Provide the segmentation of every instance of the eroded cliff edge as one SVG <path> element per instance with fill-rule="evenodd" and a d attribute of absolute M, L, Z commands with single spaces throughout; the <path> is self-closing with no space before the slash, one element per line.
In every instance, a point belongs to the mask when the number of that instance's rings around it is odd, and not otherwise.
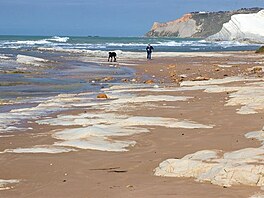
<path fill-rule="evenodd" d="M 194 12 L 186 14 L 182 17 L 178 19 L 169 22 L 161 23 L 155 22 L 152 27 L 150 31 L 145 36 L 152 37 L 168 37 L 191 38 L 206 38 L 217 33 L 221 31 L 223 24 L 229 22 L 232 16 L 238 14 L 247 14 L 256 13 L 263 9 L 261 8 L 243 8 L 243 9 L 232 11 L 207 12 Z"/>

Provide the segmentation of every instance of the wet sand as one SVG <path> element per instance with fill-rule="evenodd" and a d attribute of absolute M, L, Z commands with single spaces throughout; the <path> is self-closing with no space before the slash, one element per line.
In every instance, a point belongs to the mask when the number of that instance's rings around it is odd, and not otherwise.
<path fill-rule="evenodd" d="M 165 94 L 173 96 L 188 96 L 193 97 L 186 101 L 174 101 L 156 102 L 154 108 L 141 106 L 137 108 L 128 106 L 129 112 L 125 109 L 119 110 L 118 114 L 125 114 L 136 116 L 147 116 L 173 118 L 184 120 L 189 120 L 208 125 L 214 125 L 213 128 L 188 129 L 184 128 L 167 128 L 160 126 L 145 126 L 150 132 L 137 134 L 130 136 L 116 137 L 115 140 L 133 140 L 137 142 L 135 146 L 129 147 L 127 152 L 112 152 L 80 149 L 76 152 L 53 154 L 42 153 L 28 154 L 4 153 L 0 154 L 1 167 L 0 168 L 0 179 L 19 179 L 20 183 L 8 185 L 12 189 L 0 191 L 0 197 L 142 197 L 249 197 L 260 191 L 260 187 L 251 187 L 243 185 L 236 185 L 228 188 L 211 184 L 207 182 L 197 182 L 192 178 L 156 177 L 153 171 L 162 161 L 171 158 L 179 159 L 190 153 L 206 149 L 218 149 L 227 152 L 250 147 L 257 148 L 262 143 L 254 139 L 248 139 L 244 137 L 247 132 L 260 130 L 263 126 L 264 111 L 259 110 L 257 114 L 242 115 L 237 113 L 238 106 L 225 106 L 229 96 L 227 92 L 217 93 L 206 93 L 202 90 L 190 91 L 150 93 L 157 96 Z M 130 66 L 137 71 L 134 79 L 123 79 L 128 86 L 132 82 L 143 83 L 151 79 L 151 87 L 158 83 L 160 87 L 179 86 L 180 81 L 187 81 L 198 77 L 211 78 L 222 78 L 241 75 L 262 79 L 262 72 L 254 72 L 247 69 L 256 66 L 264 66 L 264 57 L 250 52 L 223 52 L 225 56 L 209 57 L 198 56 L 194 57 L 171 57 L 167 58 L 157 57 L 150 61 L 142 60 L 125 60 L 124 63 L 133 63 L 138 66 Z M 28 125 L 34 129 L 28 132 L 8 133 L 14 137 L 1 137 L 0 150 L 16 148 L 27 148 L 36 145 L 49 145 L 55 141 L 51 136 L 51 131 L 57 128 L 56 126 L 42 125 L 33 123 Z M 64 114 L 76 114 L 86 111 L 94 111 L 89 109 L 79 109 L 75 111 L 64 112 Z M 234 85 L 243 86 L 244 82 L 235 82 Z M 142 95 L 151 94 L 143 91 Z"/>

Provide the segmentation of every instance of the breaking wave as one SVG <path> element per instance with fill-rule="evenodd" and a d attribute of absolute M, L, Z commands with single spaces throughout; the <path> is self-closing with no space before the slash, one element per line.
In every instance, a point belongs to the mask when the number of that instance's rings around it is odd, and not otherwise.
<path fill-rule="evenodd" d="M 33 40 L 27 40 L 7 41 L 2 42 L 2 45 L 6 46 L 10 45 L 23 46 L 28 45 L 26 46 L 43 45 L 52 44 L 53 42 L 62 43 L 66 43 L 69 39 L 69 37 L 61 37 L 56 36 L 49 38 L 45 39 Z"/>
<path fill-rule="evenodd" d="M 48 41 L 53 41 L 58 42 L 65 43 L 71 38 L 67 37 L 61 37 L 55 36 L 49 39 L 45 39 Z"/>
<path fill-rule="evenodd" d="M 0 39 L 0 48 L 28 48 L 37 47 L 35 48 L 43 47 L 56 48 L 84 50 L 103 50 L 107 51 L 114 50 L 130 51 L 135 52 L 144 51 L 148 43 L 151 43 L 155 49 L 155 51 L 173 52 L 206 51 L 214 51 L 237 50 L 252 50 L 259 46 L 258 44 L 252 44 L 242 43 L 235 41 L 223 41 L 219 42 L 194 39 L 165 38 L 114 38 L 92 37 L 64 37 L 54 36 L 49 38 L 41 37 L 18 37 L 17 39 L 11 38 L 6 40 Z"/>

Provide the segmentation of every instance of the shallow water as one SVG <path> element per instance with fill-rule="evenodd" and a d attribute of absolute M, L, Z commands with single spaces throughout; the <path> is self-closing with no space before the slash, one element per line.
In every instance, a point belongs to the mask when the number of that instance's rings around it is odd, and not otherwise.
<path fill-rule="evenodd" d="M 133 70 L 124 67 L 120 68 L 99 65 L 94 63 L 80 61 L 79 59 L 81 55 L 76 56 L 75 54 L 56 52 L 41 52 L 32 47 L 30 51 L 23 48 L 17 49 L 5 48 L 0 48 L 0 51 L 4 52 L 0 59 L 0 113 L 7 112 L 13 109 L 16 109 L 28 107 L 33 107 L 46 100 L 50 97 L 54 97 L 63 94 L 68 94 L 84 92 L 97 91 L 103 86 L 107 86 L 99 79 L 110 76 L 114 78 L 112 81 L 117 81 L 122 78 L 129 77 L 133 74 Z"/>

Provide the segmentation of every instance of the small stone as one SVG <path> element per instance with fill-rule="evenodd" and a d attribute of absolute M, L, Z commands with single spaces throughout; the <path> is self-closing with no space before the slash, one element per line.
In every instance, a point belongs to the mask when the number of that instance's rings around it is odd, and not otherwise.
<path fill-rule="evenodd" d="M 106 94 L 102 93 L 101 93 L 97 95 L 97 98 L 102 99 L 107 99 L 108 97 Z"/>
<path fill-rule="evenodd" d="M 153 84 L 154 82 L 154 81 L 150 79 L 151 80 L 147 80 L 143 82 L 146 84 Z"/>
<path fill-rule="evenodd" d="M 210 79 L 208 77 L 198 76 L 200 77 L 196 77 L 195 79 L 192 79 L 192 81 L 205 81 Z"/>
<path fill-rule="evenodd" d="M 114 78 L 112 77 L 106 77 L 101 80 L 101 81 L 105 82 L 114 80 Z"/>
<path fill-rule="evenodd" d="M 123 79 L 120 81 L 125 82 L 129 82 L 129 80 L 127 79 Z"/>
<path fill-rule="evenodd" d="M 180 75 L 181 78 L 186 78 L 188 76 L 185 74 Z"/>
<path fill-rule="evenodd" d="M 253 73 L 257 73 L 262 72 L 262 67 L 254 67 L 253 69 Z"/>
<path fill-rule="evenodd" d="M 168 68 L 175 68 L 177 66 L 172 64 L 167 67 Z"/>

